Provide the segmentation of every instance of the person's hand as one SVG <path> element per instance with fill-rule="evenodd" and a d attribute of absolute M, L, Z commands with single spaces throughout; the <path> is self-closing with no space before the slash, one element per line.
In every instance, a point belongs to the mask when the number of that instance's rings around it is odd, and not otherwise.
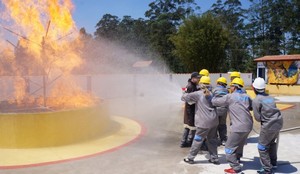
<path fill-rule="evenodd" d="M 211 92 L 206 88 L 204 90 L 204 95 L 207 96 L 211 96 Z"/>
<path fill-rule="evenodd" d="M 202 89 L 206 89 L 206 86 L 202 84 L 199 84 L 199 88 Z"/>

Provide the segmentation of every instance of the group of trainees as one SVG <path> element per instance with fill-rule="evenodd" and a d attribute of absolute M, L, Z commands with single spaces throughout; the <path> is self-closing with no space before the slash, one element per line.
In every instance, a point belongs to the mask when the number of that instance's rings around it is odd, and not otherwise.
<path fill-rule="evenodd" d="M 277 141 L 281 127 L 282 129 L 283 121 L 280 110 L 276 106 L 274 98 L 268 95 L 265 90 L 266 86 L 263 78 L 256 78 L 251 86 L 257 96 L 252 100 L 246 92 L 244 88 L 244 81 L 240 76 L 239 72 L 235 72 L 231 73 L 231 80 L 229 91 L 227 88 L 227 79 L 221 76 L 217 81 L 216 87 L 212 89 L 208 70 L 204 69 L 199 72 L 192 73 L 185 91 L 181 99 L 185 101 L 184 122 L 184 130 L 181 142 L 181 147 L 191 147 L 188 156 L 184 158 L 184 162 L 194 165 L 194 160 L 205 142 L 209 155 L 209 162 L 217 165 L 220 164 L 217 149 L 219 142 L 225 146 L 225 151 L 226 159 L 230 166 L 230 168 L 224 170 L 225 173 L 232 174 L 242 173 L 242 167 L 240 164 L 240 160 L 243 155 L 243 149 L 249 134 L 253 127 L 253 118 L 250 112 L 252 109 L 255 120 L 261 123 L 261 128 L 257 146 L 262 167 L 257 173 L 262 174 L 272 174 L 277 167 Z M 227 113 L 229 113 L 230 123 L 230 132 L 227 138 L 227 130 L 226 123 Z"/>

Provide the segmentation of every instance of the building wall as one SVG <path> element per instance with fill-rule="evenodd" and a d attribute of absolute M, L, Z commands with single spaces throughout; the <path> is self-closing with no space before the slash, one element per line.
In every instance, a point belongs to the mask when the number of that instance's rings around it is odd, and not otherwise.
<path fill-rule="evenodd" d="M 181 85 L 179 86 L 185 87 L 187 85 L 187 81 L 190 77 L 190 74 L 172 74 L 174 80 L 175 80 Z M 216 80 L 220 77 L 225 77 L 227 80 L 229 85 L 230 81 L 230 75 L 227 73 L 210 73 L 210 77 L 212 85 L 215 86 L 216 84 Z M 252 73 L 241 73 L 241 77 L 244 81 L 246 87 L 248 87 L 252 85 Z"/>
<path fill-rule="evenodd" d="M 300 61 L 269 61 L 265 63 L 267 70 L 267 80 L 268 84 L 273 84 L 278 85 L 276 84 L 287 85 L 300 85 L 300 78 L 299 74 L 300 66 Z"/>

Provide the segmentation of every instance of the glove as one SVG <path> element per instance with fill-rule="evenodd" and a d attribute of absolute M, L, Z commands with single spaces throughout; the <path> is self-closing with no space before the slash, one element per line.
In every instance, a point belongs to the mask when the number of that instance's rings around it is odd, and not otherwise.
<path fill-rule="evenodd" d="M 202 89 L 206 89 L 206 86 L 202 84 L 199 84 L 199 88 Z"/>
<path fill-rule="evenodd" d="M 211 96 L 211 93 L 206 87 L 203 92 L 206 97 Z"/>

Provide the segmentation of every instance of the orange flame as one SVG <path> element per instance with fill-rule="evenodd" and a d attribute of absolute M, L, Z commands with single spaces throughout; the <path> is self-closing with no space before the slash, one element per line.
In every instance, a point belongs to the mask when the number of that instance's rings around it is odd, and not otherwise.
<path fill-rule="evenodd" d="M 14 95 L 17 104 L 21 104 L 28 98 L 33 97 L 26 93 L 26 80 L 22 77 L 30 75 L 41 75 L 46 76 L 47 83 L 58 76 L 62 76 L 66 80 L 74 68 L 79 67 L 83 62 L 79 51 L 83 45 L 79 37 L 73 34 L 77 29 L 71 13 L 73 8 L 72 0 L 1 0 L 5 7 L 5 16 L 9 16 L 9 23 L 13 24 L 10 27 L 18 30 L 14 34 L 19 35 L 19 39 L 13 60 L 11 64 L 14 68 L 14 75 L 18 76 L 15 80 L 14 85 L 15 90 Z M 79 89 L 79 87 L 69 79 L 54 85 L 49 93 L 47 101 L 47 106 L 58 108 L 73 107 L 82 107 L 92 105 L 95 101 L 93 97 Z M 29 100 L 35 103 L 40 103 L 40 101 L 35 101 Z M 5 20 L 2 15 L 2 20 Z"/>
<path fill-rule="evenodd" d="M 74 82 L 69 76 L 68 78 L 64 78 L 64 80 L 60 81 L 59 82 L 55 84 L 54 88 L 51 92 L 51 98 L 48 99 L 47 103 L 52 106 L 54 106 L 58 109 L 63 108 L 73 108 L 86 107 L 94 105 L 96 99 L 91 95 L 84 92 L 74 84 Z"/>

